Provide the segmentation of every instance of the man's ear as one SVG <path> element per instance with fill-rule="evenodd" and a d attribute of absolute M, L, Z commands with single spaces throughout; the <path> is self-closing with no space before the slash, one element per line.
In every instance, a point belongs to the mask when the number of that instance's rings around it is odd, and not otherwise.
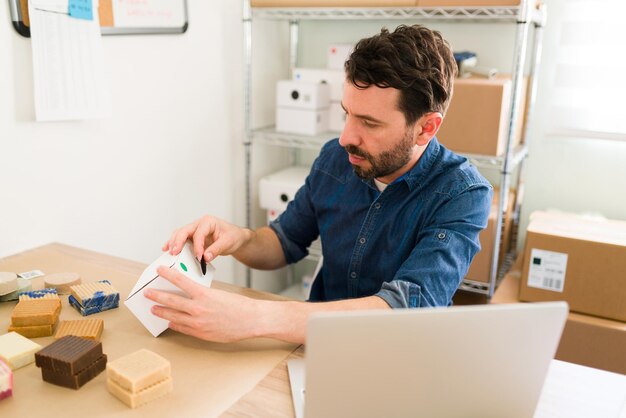
<path fill-rule="evenodd" d="M 443 120 L 442 114 L 438 112 L 429 112 L 418 119 L 415 125 L 415 143 L 420 146 L 427 145 L 431 138 L 435 136 L 439 129 Z"/>

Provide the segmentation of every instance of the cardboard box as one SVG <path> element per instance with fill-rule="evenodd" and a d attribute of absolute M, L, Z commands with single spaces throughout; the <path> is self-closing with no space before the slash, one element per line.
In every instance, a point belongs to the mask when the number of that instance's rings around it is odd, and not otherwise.
<path fill-rule="evenodd" d="M 447 6 L 454 7 L 489 6 L 514 6 L 520 4 L 520 0 L 416 0 L 416 5 L 420 7 L 449 7 Z"/>
<path fill-rule="evenodd" d="M 330 87 L 330 102 L 341 102 L 343 94 L 343 86 L 345 79 L 345 73 L 343 69 L 339 70 L 325 69 L 301 68 L 295 68 L 293 72 L 293 78 L 294 80 L 328 84 Z"/>
<path fill-rule="evenodd" d="M 446 115 L 437 136 L 440 142 L 448 148 L 456 152 L 485 155 L 502 156 L 505 151 L 508 132 L 512 87 L 511 77 L 502 76 L 490 79 L 474 77 L 470 78 L 460 78 L 455 80 L 453 97 Z M 523 85 L 521 106 L 515 126 L 514 146 L 520 143 L 523 137 L 522 131 L 525 112 L 527 79 Z"/>
<path fill-rule="evenodd" d="M 156 271 L 159 266 L 164 265 L 179 271 L 195 282 L 206 287 L 210 287 L 215 269 L 211 264 L 206 264 L 206 275 L 202 271 L 200 263 L 193 254 L 192 244 L 188 240 L 179 255 L 173 256 L 168 253 L 164 253 L 146 268 L 127 297 L 125 304 L 155 338 L 168 328 L 168 321 L 153 315 L 150 310 L 156 303 L 146 298 L 142 293 L 149 288 L 166 291 L 182 296 L 187 296 L 183 291 L 167 280 L 158 275 Z"/>
<path fill-rule="evenodd" d="M 266 176 L 260 179 L 259 186 L 260 207 L 263 209 L 276 211 L 275 216 L 276 216 L 286 209 L 289 202 L 293 200 L 297 191 L 303 186 L 311 168 L 293 166 Z"/>
<path fill-rule="evenodd" d="M 354 44 L 331 44 L 327 50 L 327 68 L 333 70 L 344 70 L 344 65 L 347 60 L 352 52 L 354 48 Z"/>
<path fill-rule="evenodd" d="M 330 86 L 325 83 L 304 81 L 288 80 L 282 80 L 277 83 L 277 107 L 312 110 L 327 109 L 330 105 Z"/>
<path fill-rule="evenodd" d="M 416 0 L 338 0 L 251 0 L 251 6 L 254 7 L 331 7 L 335 8 L 344 7 L 411 7 L 416 5 Z"/>
<path fill-rule="evenodd" d="M 494 192 L 494 199 L 493 199 L 487 227 L 480 233 L 479 238 L 481 246 L 481 250 L 475 256 L 466 275 L 466 279 L 478 282 L 489 283 L 490 272 L 496 235 L 496 230 L 497 214 L 499 198 L 499 191 L 497 188 Z M 503 261 L 504 256 L 510 247 L 506 242 L 510 243 L 510 236 L 512 220 L 512 211 L 514 206 L 515 196 L 515 192 L 510 190 L 505 219 L 503 219 L 504 223 L 503 234 L 501 238 L 501 248 L 499 256 L 499 263 Z"/>
<path fill-rule="evenodd" d="M 572 311 L 626 322 L 626 222 L 601 219 L 592 219 L 574 214 L 549 212 L 533 212 L 527 231 L 522 279 L 520 290 L 520 299 L 526 301 L 541 301 L 564 300 L 568 302 Z"/>
<path fill-rule="evenodd" d="M 329 130 L 336 132 L 341 132 L 343 131 L 346 119 L 346 114 L 342 107 L 340 103 L 336 102 L 331 102 L 329 110 Z"/>
<path fill-rule="evenodd" d="M 626 323 L 599 318 L 575 313 L 570 313 L 567 320 L 555 358 L 560 360 L 623 374 L 626 374 Z M 519 297 L 522 257 L 518 261 L 518 268 L 514 267 L 507 273 L 494 294 L 491 303 L 520 303 Z"/>
<path fill-rule="evenodd" d="M 276 114 L 276 130 L 280 132 L 304 135 L 316 135 L 328 131 L 329 121 L 329 109 L 317 110 L 295 109 L 278 107 Z"/>

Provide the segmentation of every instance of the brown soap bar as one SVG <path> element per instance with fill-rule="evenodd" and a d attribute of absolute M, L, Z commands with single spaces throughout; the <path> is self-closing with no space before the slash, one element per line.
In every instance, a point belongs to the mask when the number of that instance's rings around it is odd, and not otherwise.
<path fill-rule="evenodd" d="M 103 355 L 101 342 L 86 339 L 74 336 L 66 336 L 57 340 L 35 354 L 35 362 L 38 367 L 52 371 L 68 375 L 73 375 L 86 368 Z"/>
<path fill-rule="evenodd" d="M 50 336 L 53 334 L 53 325 L 45 325 L 23 326 L 14 326 L 10 325 L 8 329 L 9 332 L 16 332 L 25 337 L 30 338 L 36 338 Z"/>
<path fill-rule="evenodd" d="M 19 302 L 12 311 L 11 320 L 13 326 L 53 325 L 57 322 L 61 309 L 61 303 L 60 299 L 40 299 L 38 300 L 23 300 Z"/>
<path fill-rule="evenodd" d="M 73 375 L 65 374 L 42 368 L 42 377 L 44 381 L 61 386 L 74 389 L 78 389 L 86 383 L 94 378 L 106 369 L 107 357 L 105 353 L 102 356 L 86 368 Z"/>

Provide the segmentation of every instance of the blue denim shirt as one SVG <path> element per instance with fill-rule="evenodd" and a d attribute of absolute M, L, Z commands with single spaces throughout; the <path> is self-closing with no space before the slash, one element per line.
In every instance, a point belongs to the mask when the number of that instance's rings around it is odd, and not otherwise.
<path fill-rule="evenodd" d="M 297 262 L 307 255 L 309 245 L 321 235 L 324 264 L 311 288 L 310 301 L 326 301 L 378 295 L 393 308 L 406 308 L 450 305 L 452 297 L 468 270 L 471 260 L 480 248 L 478 233 L 486 227 L 493 194 L 492 187 L 466 159 L 448 150 L 433 138 L 414 167 L 402 177 L 391 184 L 381 193 L 372 180 L 363 180 L 354 174 L 346 152 L 335 139 L 326 144 L 312 166 L 309 176 L 283 214 L 269 225 L 278 235 L 288 263 Z"/>

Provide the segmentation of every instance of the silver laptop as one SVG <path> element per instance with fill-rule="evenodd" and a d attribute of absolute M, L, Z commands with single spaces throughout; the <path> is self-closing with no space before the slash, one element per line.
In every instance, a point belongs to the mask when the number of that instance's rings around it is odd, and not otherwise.
<path fill-rule="evenodd" d="M 296 418 L 341 418 L 462 417 L 499 418 L 532 417 L 551 361 L 554 356 L 568 313 L 566 302 L 468 306 L 411 310 L 344 312 L 318 314 L 309 320 L 305 360 L 293 360 L 288 363 Z"/>

